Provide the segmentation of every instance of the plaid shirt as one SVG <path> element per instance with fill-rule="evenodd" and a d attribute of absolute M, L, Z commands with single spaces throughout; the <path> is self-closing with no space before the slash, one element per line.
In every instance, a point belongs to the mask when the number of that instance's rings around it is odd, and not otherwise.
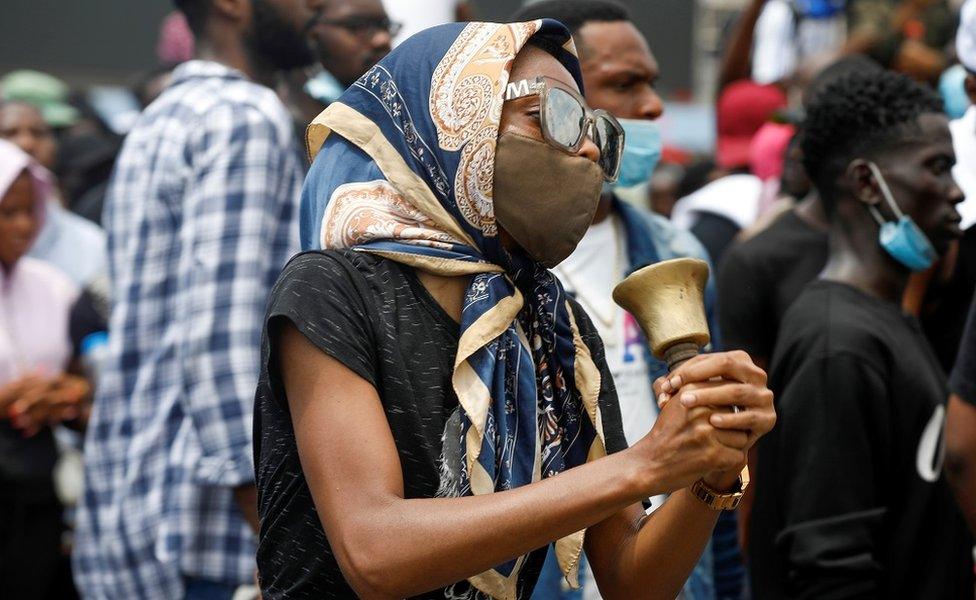
<path fill-rule="evenodd" d="M 233 499 L 232 487 L 254 481 L 251 444 L 253 400 L 259 371 L 261 331 L 266 298 L 283 264 L 298 247 L 297 207 L 302 175 L 291 118 L 272 90 L 248 81 L 241 73 L 213 62 L 192 61 L 177 68 L 171 86 L 146 110 L 124 144 L 106 200 L 104 222 L 107 229 L 114 305 L 110 323 L 109 355 L 101 377 L 86 440 L 86 488 L 78 516 L 74 571 L 83 596 L 96 600 L 182 598 L 185 576 L 239 585 L 253 581 L 255 540 Z"/>

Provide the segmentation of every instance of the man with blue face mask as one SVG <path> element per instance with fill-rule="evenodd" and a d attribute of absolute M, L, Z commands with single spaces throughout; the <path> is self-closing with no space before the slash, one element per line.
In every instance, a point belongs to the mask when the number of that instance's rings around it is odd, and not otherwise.
<path fill-rule="evenodd" d="M 661 156 L 662 142 L 656 120 L 665 108 L 655 89 L 659 68 L 643 36 L 630 20 L 626 7 L 606 0 L 552 0 L 532 4 L 511 17 L 515 22 L 551 17 L 564 23 L 573 34 L 580 55 L 586 101 L 592 108 L 605 110 L 618 118 L 626 134 L 618 181 L 605 187 L 594 221 L 574 252 L 553 270 L 569 293 L 573 293 L 594 321 L 606 348 L 607 358 L 620 401 L 624 432 L 627 442 L 633 444 L 650 430 L 658 414 L 651 387 L 652 380 L 668 371 L 665 364 L 651 356 L 646 341 L 634 317 L 612 302 L 612 290 L 625 276 L 642 266 L 677 257 L 693 257 L 709 261 L 706 251 L 693 235 L 672 225 L 666 218 L 620 200 L 621 190 L 644 189 Z M 684 589 L 684 596 L 690 600 L 709 600 L 715 597 L 712 551 L 710 546 Z M 537 588 L 535 598 L 578 598 L 578 592 L 560 591 L 555 576 L 548 587 L 544 579 Z M 706 295 L 706 307 L 712 328 L 712 347 L 718 345 L 714 284 L 710 278 Z M 599 598 L 593 579 L 584 570 L 582 598 Z M 725 534 L 727 553 L 732 555 L 733 569 L 742 570 L 737 560 L 733 527 L 731 540 Z M 655 510 L 665 499 L 657 496 L 650 503 Z M 716 531 L 731 531 L 721 521 Z M 736 572 L 725 578 L 736 580 Z M 732 512 L 722 519 L 733 519 Z"/>
<path fill-rule="evenodd" d="M 955 160 L 947 119 L 936 94 L 905 76 L 883 71 L 853 73 L 828 85 L 809 103 L 803 144 L 804 164 L 819 192 L 830 223 L 830 252 L 820 279 L 808 285 L 788 311 L 781 326 L 770 373 L 779 419 L 776 430 L 760 446 L 748 548 L 755 598 L 972 598 L 971 545 L 943 473 L 947 381 L 916 319 L 902 311 L 901 302 L 911 273 L 927 269 L 961 234 L 956 206 L 964 197 L 950 174 Z"/>

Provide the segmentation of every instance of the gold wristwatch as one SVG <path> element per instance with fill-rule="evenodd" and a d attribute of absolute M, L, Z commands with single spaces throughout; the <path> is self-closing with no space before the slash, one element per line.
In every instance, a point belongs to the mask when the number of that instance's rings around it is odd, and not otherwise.
<path fill-rule="evenodd" d="M 741 502 L 744 493 L 749 484 L 750 478 L 748 467 L 747 465 L 741 472 L 738 479 L 739 488 L 737 491 L 724 493 L 716 491 L 707 485 L 702 478 L 698 480 L 691 486 L 691 492 L 701 501 L 713 510 L 735 510 Z"/>

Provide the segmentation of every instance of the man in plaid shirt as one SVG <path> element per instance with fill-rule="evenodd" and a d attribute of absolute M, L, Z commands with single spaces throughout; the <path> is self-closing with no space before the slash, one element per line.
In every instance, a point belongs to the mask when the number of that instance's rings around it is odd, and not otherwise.
<path fill-rule="evenodd" d="M 78 516 L 74 571 L 83 596 L 95 599 L 231 598 L 237 586 L 254 581 L 256 511 L 251 443 L 252 409 L 260 358 L 260 335 L 266 297 L 282 266 L 298 247 L 297 206 L 303 174 L 289 114 L 269 86 L 277 71 L 304 66 L 314 59 L 304 37 L 315 6 L 311 0 L 177 0 L 197 38 L 198 58 L 177 68 L 171 86 L 146 111 L 125 142 L 106 201 L 104 220 L 108 235 L 113 298 L 109 355 L 102 375 L 86 439 L 86 488 Z"/>

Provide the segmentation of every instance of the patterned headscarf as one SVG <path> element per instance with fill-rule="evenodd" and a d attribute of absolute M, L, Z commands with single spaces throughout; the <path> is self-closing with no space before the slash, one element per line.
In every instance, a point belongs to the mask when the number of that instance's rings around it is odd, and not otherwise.
<path fill-rule="evenodd" d="M 578 62 L 569 32 L 555 20 L 511 24 L 479 23 L 442 25 L 412 36 L 370 70 L 310 125 L 307 138 L 310 156 L 316 159 L 304 189 L 302 227 L 306 245 L 330 249 L 347 248 L 372 253 L 437 275 L 472 275 L 463 303 L 459 342 L 452 379 L 460 407 L 445 429 L 441 492 L 445 496 L 481 495 L 519 487 L 606 455 L 598 399 L 601 376 L 580 336 L 564 291 L 553 274 L 521 252 L 507 253 L 500 244 L 492 199 L 494 160 L 504 94 L 514 58 L 531 37 L 540 41 L 570 72 L 582 89 Z M 498 598 L 514 598 L 525 556 L 468 579 L 479 590 Z M 556 541 L 557 558 L 569 582 L 575 584 L 584 531 Z"/>

